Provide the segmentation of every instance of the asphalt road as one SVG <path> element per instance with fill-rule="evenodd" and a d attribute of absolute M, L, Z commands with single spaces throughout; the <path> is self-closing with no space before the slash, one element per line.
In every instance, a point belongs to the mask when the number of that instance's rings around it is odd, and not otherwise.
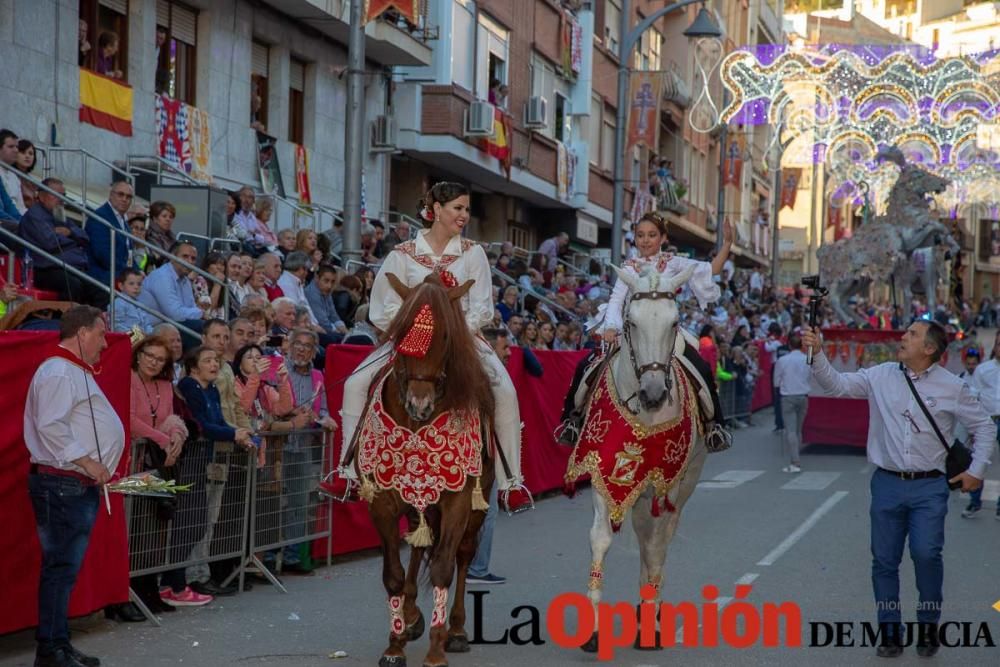
<path fill-rule="evenodd" d="M 893 663 L 876 657 L 873 648 L 860 646 L 863 621 L 874 621 L 868 543 L 868 485 L 872 470 L 859 449 L 811 446 L 803 452 L 803 474 L 785 475 L 777 436 L 771 432 L 769 410 L 755 416 L 758 426 L 738 432 L 733 450 L 709 456 L 700 485 L 685 509 L 667 560 L 663 597 L 670 602 L 690 601 L 699 607 L 702 625 L 712 625 L 704 607 L 703 586 L 717 586 L 721 617 L 738 581 L 753 585 L 747 600 L 758 610 L 766 603 L 795 602 L 802 613 L 801 647 L 764 647 L 760 641 L 745 649 L 676 647 L 654 652 L 618 649 L 611 664 L 638 667 L 682 662 L 686 665 L 806 665 L 927 664 L 960 661 L 966 665 L 1000 665 L 997 648 L 949 648 L 932 660 L 918 659 L 912 647 Z M 220 667 L 227 665 L 375 665 L 386 643 L 388 620 L 380 578 L 381 558 L 374 553 L 320 569 L 315 577 L 286 579 L 289 595 L 259 584 L 252 592 L 165 616 L 160 629 L 145 623 L 119 625 L 95 617 L 76 622 L 75 642 L 81 649 L 101 657 L 104 665 L 201 665 Z M 526 604 L 538 608 L 542 645 L 474 645 L 471 654 L 450 654 L 451 666 L 584 665 L 599 663 L 595 655 L 556 646 L 545 627 L 545 610 L 554 597 L 564 592 L 586 592 L 590 559 L 588 531 L 592 514 L 589 490 L 571 500 L 559 496 L 541 501 L 533 512 L 497 521 L 492 570 L 509 578 L 507 585 L 484 587 L 482 637 L 497 640 L 509 626 L 531 620 L 525 609 L 513 620 L 511 611 Z M 1000 523 L 992 514 L 1000 482 L 988 481 L 985 512 L 971 521 L 959 517 L 967 498 L 953 493 L 946 527 L 944 620 L 972 622 L 973 638 L 984 621 L 995 643 L 1000 643 L 1000 613 L 990 608 L 1000 597 Z M 637 601 L 638 548 L 627 522 L 606 560 L 604 601 Z M 856 647 L 810 647 L 810 623 L 851 622 Z M 0 665 L 31 665 L 33 646 L 30 632 L 0 637 Z M 901 572 L 904 620 L 913 620 L 916 591 L 908 556 Z M 427 648 L 427 636 L 408 646 L 409 665 L 420 665 Z M 421 591 L 421 606 L 429 620 L 429 591 Z M 348 652 L 344 659 L 330 657 L 337 650 Z M 708 641 L 702 626 L 698 641 Z M 989 475 L 1000 480 L 996 465 Z"/>

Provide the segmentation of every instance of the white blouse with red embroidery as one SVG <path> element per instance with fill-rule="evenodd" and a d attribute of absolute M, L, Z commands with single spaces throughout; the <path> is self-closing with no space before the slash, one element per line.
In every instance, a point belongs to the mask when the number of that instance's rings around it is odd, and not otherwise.
<path fill-rule="evenodd" d="M 670 253 L 662 252 L 647 258 L 636 258 L 627 260 L 622 267 L 622 271 L 627 271 L 639 277 L 647 270 L 655 270 L 665 278 L 672 278 L 694 264 L 695 269 L 687 285 L 703 310 L 708 304 L 718 300 L 721 294 L 718 286 L 713 280 L 712 266 L 709 262 L 701 261 L 675 256 Z M 615 284 L 605 312 L 603 330 L 622 331 L 623 308 L 628 294 L 628 287 L 623 280 L 618 280 Z"/>
<path fill-rule="evenodd" d="M 425 239 L 427 231 L 423 231 L 413 240 L 398 244 L 385 259 L 373 284 L 369 310 L 369 320 L 380 329 L 386 332 L 402 304 L 402 300 L 389 283 L 384 274 L 392 273 L 410 288 L 420 284 L 428 274 L 445 269 L 454 275 L 460 285 L 471 279 L 475 281 L 468 293 L 462 297 L 461 305 L 470 330 L 477 332 L 492 321 L 493 315 L 492 284 L 489 261 L 482 247 L 473 242 L 457 236 L 452 238 L 440 256 L 436 256 Z"/>

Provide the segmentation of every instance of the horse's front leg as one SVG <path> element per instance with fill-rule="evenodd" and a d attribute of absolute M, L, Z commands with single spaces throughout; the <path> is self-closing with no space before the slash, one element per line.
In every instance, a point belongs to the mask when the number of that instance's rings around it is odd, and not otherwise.
<path fill-rule="evenodd" d="M 602 497 L 594 490 L 592 494 L 594 506 L 594 518 L 590 533 L 592 557 L 588 587 L 588 597 L 592 603 L 596 614 L 601 598 L 603 583 L 603 562 L 607 552 L 611 545 L 613 534 L 608 506 Z M 598 636 L 596 630 L 590 639 L 580 648 L 587 652 L 596 652 L 598 648 Z"/>
<path fill-rule="evenodd" d="M 400 544 L 398 521 L 404 509 L 404 505 L 395 492 L 382 492 L 377 495 L 369 505 L 370 514 L 379 533 L 383 548 L 383 583 L 388 596 L 390 619 L 389 644 L 379 661 L 379 667 L 406 667 L 405 649 L 406 639 L 403 612 L 405 597 L 404 590 L 406 574 L 402 565 L 399 552 Z"/>
<path fill-rule="evenodd" d="M 467 526 L 459 544 L 456 556 L 456 585 L 455 596 L 449 620 L 448 636 L 445 647 L 446 652 L 462 653 L 471 650 L 465 628 L 466 614 L 464 598 L 466 587 L 466 579 L 469 568 L 478 551 L 480 532 L 486 519 L 486 511 L 472 511 Z M 480 481 L 490 508 L 488 511 L 497 512 L 497 490 L 493 481 L 492 473 L 486 471 Z M 473 486 L 472 493 L 478 493 Z"/>
<path fill-rule="evenodd" d="M 448 616 L 448 595 L 455 572 L 456 558 L 458 547 L 463 538 L 471 511 L 471 489 L 467 488 L 460 493 L 444 493 L 438 504 L 440 511 L 440 524 L 430 566 L 430 577 L 433 590 L 433 600 L 434 604 L 431 621 L 429 650 L 423 663 L 424 667 L 445 667 L 448 663 L 444 650 L 448 634 L 446 623 Z"/>
<path fill-rule="evenodd" d="M 409 642 L 419 639 L 425 630 L 425 621 L 421 611 L 417 605 L 418 589 L 417 581 L 421 564 L 425 553 L 425 547 L 410 547 L 410 557 L 404 585 L 404 606 L 403 610 L 405 625 L 404 639 Z M 412 525 L 411 530 L 416 529 Z"/>

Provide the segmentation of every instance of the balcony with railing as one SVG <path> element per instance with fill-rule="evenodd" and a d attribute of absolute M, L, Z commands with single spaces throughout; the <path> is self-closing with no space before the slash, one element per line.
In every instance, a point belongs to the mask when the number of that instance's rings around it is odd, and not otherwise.
<path fill-rule="evenodd" d="M 432 50 L 429 42 L 438 38 L 437 27 L 428 24 L 427 3 L 421 3 L 421 13 L 416 23 L 412 23 L 391 10 L 365 25 L 365 54 L 367 59 L 386 65 L 425 66 L 431 64 Z M 350 13 L 350 0 L 264 0 L 265 3 L 345 45 L 349 42 Z"/>

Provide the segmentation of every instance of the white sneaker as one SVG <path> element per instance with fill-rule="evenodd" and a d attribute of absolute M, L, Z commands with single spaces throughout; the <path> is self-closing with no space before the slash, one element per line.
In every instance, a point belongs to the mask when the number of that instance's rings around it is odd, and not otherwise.
<path fill-rule="evenodd" d="M 802 471 L 801 467 L 793 464 L 788 465 L 782 468 L 782 472 L 789 473 L 798 473 Z"/>

